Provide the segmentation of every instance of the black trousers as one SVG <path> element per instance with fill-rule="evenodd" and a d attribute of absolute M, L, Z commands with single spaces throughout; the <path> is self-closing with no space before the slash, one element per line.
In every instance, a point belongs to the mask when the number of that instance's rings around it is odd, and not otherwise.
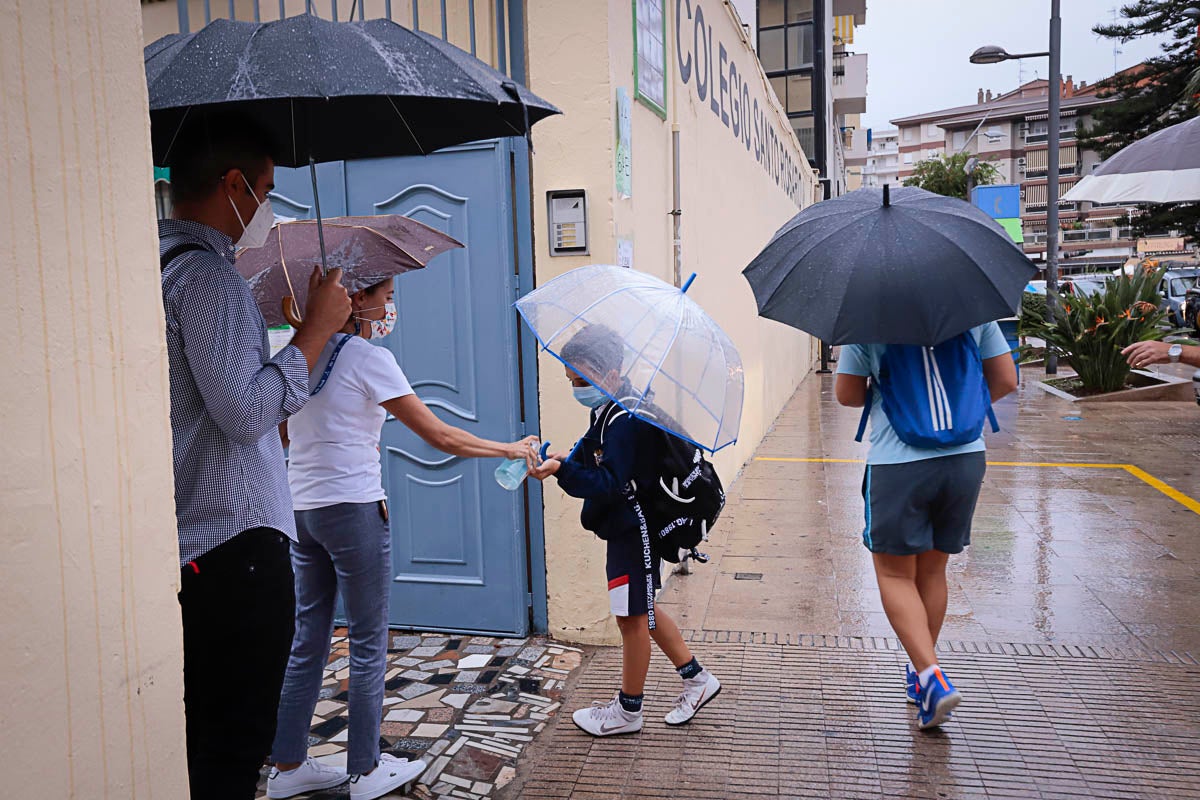
<path fill-rule="evenodd" d="M 192 800 L 253 800 L 261 768 L 270 750 L 275 732 L 278 703 L 294 631 L 295 598 L 288 537 L 272 529 L 247 530 L 183 567 L 179 599 L 182 610 L 184 641 L 184 678 L 188 767 Z"/>

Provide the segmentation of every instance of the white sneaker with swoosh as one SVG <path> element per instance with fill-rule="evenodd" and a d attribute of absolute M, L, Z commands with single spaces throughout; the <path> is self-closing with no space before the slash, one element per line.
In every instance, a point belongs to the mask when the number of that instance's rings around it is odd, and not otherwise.
<path fill-rule="evenodd" d="M 599 737 L 635 733 L 643 729 L 643 712 L 628 712 L 620 705 L 619 696 L 614 696 L 613 700 L 607 703 L 596 701 L 590 707 L 577 710 L 572 718 L 577 727 L 594 736 Z"/>
<path fill-rule="evenodd" d="M 684 680 L 684 690 L 677 699 L 674 707 L 667 715 L 665 719 L 666 725 L 677 726 L 688 723 L 701 708 L 717 696 L 721 690 L 721 685 L 718 679 L 707 670 L 703 670 L 696 677 Z"/>

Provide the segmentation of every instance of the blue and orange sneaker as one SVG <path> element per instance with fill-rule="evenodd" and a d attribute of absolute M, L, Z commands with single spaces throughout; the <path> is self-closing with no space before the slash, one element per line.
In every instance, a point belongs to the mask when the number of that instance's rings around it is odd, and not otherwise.
<path fill-rule="evenodd" d="M 913 670 L 911 664 L 907 664 L 905 668 L 906 672 L 906 686 L 907 702 L 914 705 L 918 704 L 920 691 L 919 676 L 917 672 Z"/>
<path fill-rule="evenodd" d="M 918 716 L 918 727 L 923 730 L 940 726 L 950 718 L 952 711 L 961 703 L 961 694 L 938 667 L 934 672 L 926 684 L 919 687 Z"/>

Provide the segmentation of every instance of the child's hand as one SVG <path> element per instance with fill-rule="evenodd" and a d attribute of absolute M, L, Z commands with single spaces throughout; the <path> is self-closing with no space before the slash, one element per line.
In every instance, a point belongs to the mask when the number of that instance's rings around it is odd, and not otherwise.
<path fill-rule="evenodd" d="M 539 465 L 529 470 L 529 476 L 541 481 L 551 476 L 556 474 L 562 462 L 559 458 L 552 457 L 545 460 Z"/>

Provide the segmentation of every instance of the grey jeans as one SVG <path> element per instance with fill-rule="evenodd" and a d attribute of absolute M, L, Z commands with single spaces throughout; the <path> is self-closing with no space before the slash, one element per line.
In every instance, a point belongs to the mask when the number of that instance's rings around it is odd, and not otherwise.
<path fill-rule="evenodd" d="M 277 730 L 272 752 L 275 763 L 302 763 L 307 756 L 309 730 L 330 652 L 336 594 L 341 591 L 349 630 L 349 741 L 347 770 L 351 775 L 369 772 L 377 765 L 386 667 L 388 602 L 391 578 L 390 533 L 379 503 L 358 504 L 344 503 L 296 513 L 298 540 L 290 546 L 295 579 L 296 607 L 295 632 L 279 704 Z"/>

